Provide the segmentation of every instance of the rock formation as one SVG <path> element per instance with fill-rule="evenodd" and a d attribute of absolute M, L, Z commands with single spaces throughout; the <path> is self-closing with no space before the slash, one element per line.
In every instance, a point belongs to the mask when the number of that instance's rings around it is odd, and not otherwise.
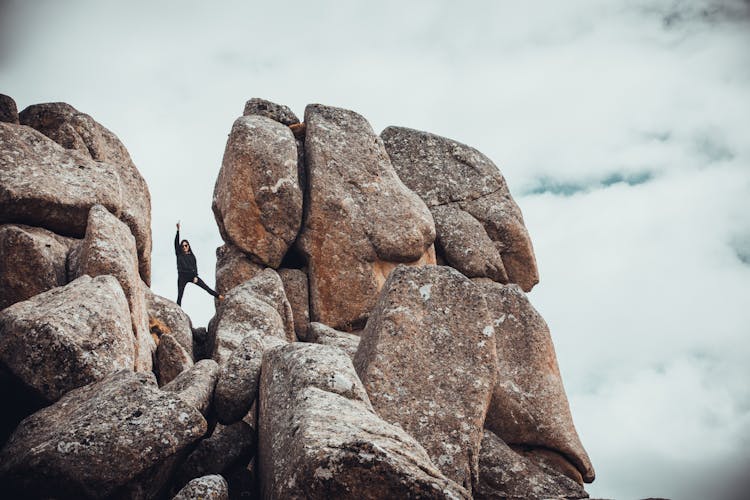
<path fill-rule="evenodd" d="M 547 325 L 524 293 L 539 281 L 535 259 L 522 215 L 497 167 L 480 151 L 429 133 L 389 126 L 379 137 L 363 117 L 352 111 L 315 104 L 306 107 L 304 124 L 285 106 L 254 97 L 233 125 L 217 177 L 212 208 L 224 244 L 217 249 L 216 288 L 224 296 L 208 326 L 195 326 L 180 306 L 150 290 L 150 196 L 120 139 L 89 116 L 62 102 L 30 106 L 19 114 L 12 98 L 0 95 L 0 401 L 0 496 L 16 498 L 312 498 L 586 498 L 582 483 L 594 480 L 594 470 L 575 430 Z"/>

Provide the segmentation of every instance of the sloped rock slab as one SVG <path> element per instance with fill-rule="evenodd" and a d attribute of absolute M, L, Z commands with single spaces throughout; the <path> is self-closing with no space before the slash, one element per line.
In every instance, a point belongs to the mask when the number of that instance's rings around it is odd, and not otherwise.
<path fill-rule="evenodd" d="M 214 360 L 205 359 L 197 362 L 190 368 L 182 372 L 170 382 L 161 388 L 164 392 L 173 392 L 187 403 L 200 411 L 203 415 L 207 415 L 212 402 L 215 386 L 218 378 L 219 366 Z"/>
<path fill-rule="evenodd" d="M 160 337 L 160 341 L 157 349 L 155 358 L 156 362 L 156 371 L 159 385 L 163 385 L 167 384 L 176 378 L 180 373 L 191 368 L 194 364 L 192 358 L 176 339 L 171 334 L 165 334 Z"/>
<path fill-rule="evenodd" d="M 250 98 L 245 104 L 243 112 L 243 116 L 254 115 L 264 116 L 287 126 L 293 125 L 299 123 L 299 119 L 291 110 L 288 106 L 282 105 L 260 98 Z"/>
<path fill-rule="evenodd" d="M 241 251 L 233 245 L 226 244 L 216 249 L 216 265 L 215 269 L 216 283 L 216 290 L 220 295 L 225 295 L 235 287 L 240 284 L 254 277 L 264 269 L 264 266 L 252 261 Z"/>
<path fill-rule="evenodd" d="M 401 429 L 382 420 L 374 413 L 348 357 L 340 349 L 313 344 L 296 343 L 271 349 L 263 358 L 259 416 L 259 454 L 263 498 L 357 498 L 469 498 L 467 492 L 443 476 L 433 465 L 422 447 Z"/>
<path fill-rule="evenodd" d="M 200 413 L 176 396 L 159 390 L 152 375 L 124 371 L 113 374 L 98 382 L 70 392 L 56 403 L 23 420 L 0 454 L 0 478 L 4 487 L 30 497 L 98 498 L 119 497 L 132 498 L 145 497 L 155 494 L 162 486 L 149 471 L 183 450 L 206 432 L 206 421 Z M 148 476 L 150 484 L 139 484 L 139 479 Z"/>
<path fill-rule="evenodd" d="M 176 303 L 168 299 L 153 293 L 148 287 L 144 286 L 145 297 L 149 320 L 149 326 L 155 323 L 159 325 L 159 335 L 165 333 L 169 334 L 182 346 L 192 359 L 193 357 L 193 336 L 190 318 Z"/>
<path fill-rule="evenodd" d="M 483 294 L 473 282 L 452 268 L 435 266 L 417 268 L 400 266 L 391 273 L 382 291 L 377 304 L 362 334 L 354 364 L 375 409 L 384 420 L 397 424 L 423 445 L 433 461 L 446 476 L 470 490 L 478 477 L 478 458 L 483 426 L 495 380 L 497 360 L 494 331 Z"/>
<path fill-rule="evenodd" d="M 353 360 L 360 343 L 360 336 L 354 333 L 342 332 L 326 326 L 320 323 L 314 322 L 310 324 L 309 342 L 336 347 L 345 352 L 349 358 Z"/>

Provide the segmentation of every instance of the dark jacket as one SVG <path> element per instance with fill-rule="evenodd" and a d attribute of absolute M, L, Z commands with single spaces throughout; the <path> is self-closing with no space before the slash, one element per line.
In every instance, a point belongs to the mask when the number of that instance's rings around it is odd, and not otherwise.
<path fill-rule="evenodd" d="M 197 264 L 196 259 L 192 251 L 186 254 L 181 250 L 179 229 L 176 234 L 174 243 L 177 262 L 177 270 L 180 278 L 186 278 L 191 280 L 198 275 Z"/>

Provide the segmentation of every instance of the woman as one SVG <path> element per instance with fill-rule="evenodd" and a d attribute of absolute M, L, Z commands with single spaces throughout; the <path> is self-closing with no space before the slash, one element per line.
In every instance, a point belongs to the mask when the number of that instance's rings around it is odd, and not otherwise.
<path fill-rule="evenodd" d="M 223 295 L 220 295 L 205 284 L 202 279 L 198 277 L 197 264 L 196 259 L 191 250 L 189 242 L 185 240 L 180 241 L 180 222 L 176 222 L 177 231 L 174 244 L 177 262 L 178 280 L 178 293 L 177 304 L 180 305 L 185 287 L 187 283 L 192 282 L 205 290 L 212 295 L 220 300 L 224 299 Z"/>

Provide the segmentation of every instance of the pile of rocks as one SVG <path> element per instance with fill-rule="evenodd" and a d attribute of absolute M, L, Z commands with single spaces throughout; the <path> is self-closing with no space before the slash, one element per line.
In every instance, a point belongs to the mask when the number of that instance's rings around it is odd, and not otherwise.
<path fill-rule="evenodd" d="M 215 187 L 213 209 L 225 245 L 217 249 L 216 290 L 227 296 L 201 336 L 178 305 L 149 291 L 150 203 L 147 188 L 119 139 L 91 118 L 62 103 L 35 105 L 18 114 L 11 98 L 0 96 L 0 248 L 0 386 L 9 409 L 0 422 L 0 483 L 4 494 L 26 498 L 359 498 L 585 498 L 583 483 L 594 480 L 594 470 L 574 428 L 548 328 L 524 295 L 539 281 L 532 247 L 521 214 L 496 166 L 478 151 L 446 138 L 391 126 L 378 137 L 363 117 L 351 111 L 309 104 L 302 124 L 287 107 L 253 98 L 233 125 Z"/>

